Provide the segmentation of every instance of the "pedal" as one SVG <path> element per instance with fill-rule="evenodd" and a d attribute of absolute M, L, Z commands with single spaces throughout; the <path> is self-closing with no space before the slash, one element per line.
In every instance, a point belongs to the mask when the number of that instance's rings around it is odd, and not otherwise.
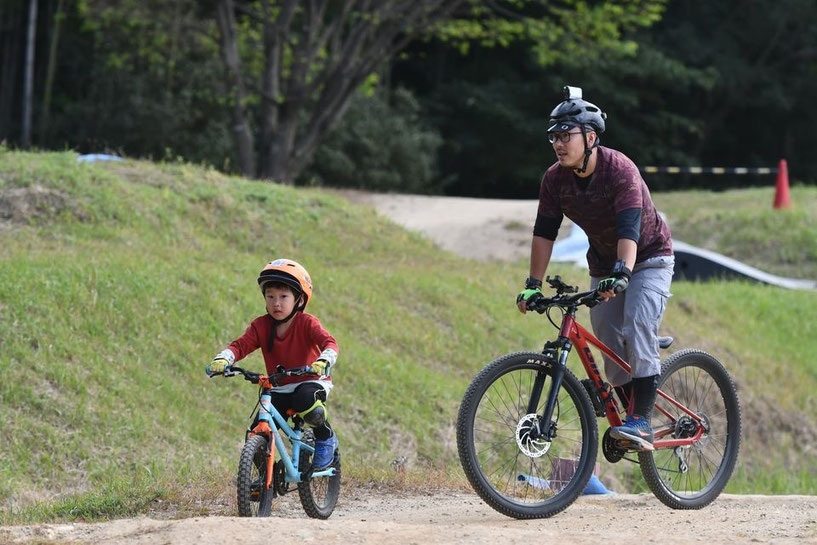
<path fill-rule="evenodd" d="M 653 451 L 655 450 L 653 445 L 649 443 L 641 443 L 636 441 L 624 439 L 616 439 L 615 444 L 616 448 L 627 451 L 641 452 L 644 451 Z"/>
<path fill-rule="evenodd" d="M 598 390 L 596 388 L 592 380 L 588 378 L 580 381 L 584 387 L 589 396 L 594 409 L 594 411 L 597 417 L 604 417 L 606 413 L 605 413 Z"/>

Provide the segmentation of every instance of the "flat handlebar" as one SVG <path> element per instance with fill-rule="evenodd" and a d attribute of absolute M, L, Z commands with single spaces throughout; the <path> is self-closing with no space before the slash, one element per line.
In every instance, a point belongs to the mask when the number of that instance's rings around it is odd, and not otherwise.
<path fill-rule="evenodd" d="M 303 376 L 308 375 L 321 376 L 313 372 L 311 366 L 299 367 L 298 368 L 286 369 L 279 365 L 277 373 L 266 375 L 250 371 L 237 366 L 231 366 L 227 372 L 219 372 L 210 374 L 210 378 L 221 375 L 226 377 L 230 377 L 239 374 L 243 375 L 244 379 L 254 384 L 260 384 L 265 387 L 270 387 L 278 385 L 284 378 L 291 376 Z"/>
<path fill-rule="evenodd" d="M 529 301 L 527 305 L 528 310 L 532 310 L 541 314 L 546 312 L 549 308 L 555 306 L 563 308 L 583 306 L 592 307 L 605 300 L 597 291 L 593 290 L 578 293 L 578 287 L 572 286 L 563 282 L 560 276 L 556 274 L 555 278 L 547 277 L 546 281 L 552 288 L 556 289 L 557 294 L 551 297 L 540 299 L 532 304 Z"/>
<path fill-rule="evenodd" d="M 552 297 L 541 299 L 532 305 L 528 304 L 528 310 L 533 310 L 541 314 L 547 311 L 548 308 L 556 306 L 563 308 L 574 306 L 586 306 L 590 308 L 605 300 L 594 290 L 590 290 L 572 295 L 558 294 Z"/>

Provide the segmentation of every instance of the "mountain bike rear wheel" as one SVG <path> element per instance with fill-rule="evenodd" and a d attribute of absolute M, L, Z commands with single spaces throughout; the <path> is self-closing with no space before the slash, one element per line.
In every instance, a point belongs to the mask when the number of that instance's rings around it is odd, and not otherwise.
<path fill-rule="evenodd" d="M 323 477 L 313 477 L 304 482 L 298 483 L 298 490 L 301 503 L 307 515 L 313 518 L 326 519 L 330 517 L 335 507 L 339 496 L 341 475 L 340 450 L 336 449 L 332 467 L 336 468 L 334 475 Z M 302 449 L 298 468 L 302 472 L 308 471 L 311 465 L 311 454 Z M 303 441 L 314 447 L 314 437 L 311 430 L 306 430 L 304 434 Z"/>
<path fill-rule="evenodd" d="M 239 516 L 246 517 L 266 517 L 270 515 L 271 502 L 275 495 L 274 489 L 265 489 L 267 466 L 267 440 L 262 436 L 250 436 L 245 444 L 241 454 L 237 479 L 237 500 Z"/>
<path fill-rule="evenodd" d="M 594 471 L 598 445 L 598 431 L 595 414 L 587 392 L 573 373 L 565 369 L 551 423 L 538 423 L 552 384 L 553 371 L 559 363 L 538 353 L 514 353 L 503 356 L 486 366 L 473 380 L 465 394 L 459 413 L 457 425 L 457 442 L 460 461 L 467 478 L 478 495 L 493 508 L 508 516 L 521 519 L 550 517 L 565 509 L 582 493 Z M 531 433 L 534 425 L 555 425 L 556 437 L 549 443 Z M 529 413 L 528 406 L 537 376 L 544 380 L 542 391 L 535 412 Z"/>
<path fill-rule="evenodd" d="M 705 433 L 698 442 L 690 446 L 671 448 L 639 453 L 641 469 L 648 486 L 661 502 L 674 509 L 699 509 L 711 503 L 722 491 L 730 478 L 736 463 L 741 439 L 741 418 L 739 401 L 734 383 L 721 363 L 705 352 L 691 349 L 672 354 L 662 365 L 658 388 L 703 418 Z M 697 427 L 692 419 L 659 396 L 651 418 L 652 429 L 673 425 L 672 437 L 693 436 Z M 668 412 L 670 417 L 657 410 L 658 406 Z"/>

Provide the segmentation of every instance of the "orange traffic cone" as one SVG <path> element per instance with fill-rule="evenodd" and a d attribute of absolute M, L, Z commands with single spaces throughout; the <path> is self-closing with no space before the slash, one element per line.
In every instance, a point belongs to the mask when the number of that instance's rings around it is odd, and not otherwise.
<path fill-rule="evenodd" d="M 773 207 L 774 209 L 790 207 L 789 184 L 787 167 L 787 163 L 785 159 L 781 159 L 779 163 L 776 184 L 776 192 Z"/>

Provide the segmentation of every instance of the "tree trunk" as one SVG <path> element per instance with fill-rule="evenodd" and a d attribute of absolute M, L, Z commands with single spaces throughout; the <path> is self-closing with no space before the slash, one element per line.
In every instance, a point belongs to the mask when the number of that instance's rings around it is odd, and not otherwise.
<path fill-rule="evenodd" d="M 0 8 L 0 50 L 2 54 L 0 61 L 0 143 L 6 140 L 11 140 L 14 131 L 11 129 L 20 121 L 17 117 L 19 110 L 17 98 L 17 81 L 21 56 L 22 30 L 25 20 L 24 11 L 21 4 L 6 5 Z"/>
<path fill-rule="evenodd" d="M 247 120 L 245 109 L 246 95 L 238 52 L 233 0 L 220 0 L 217 9 L 217 21 L 221 36 L 221 50 L 224 63 L 228 73 L 228 88 L 234 89 L 234 101 L 232 114 L 233 120 L 233 131 L 239 159 L 239 167 L 243 176 L 248 177 L 254 177 L 256 172 L 255 162 L 254 139 Z"/>
<path fill-rule="evenodd" d="M 58 0 L 56 11 L 54 15 L 54 21 L 49 53 L 44 91 L 42 110 L 40 114 L 40 121 L 39 140 L 40 146 L 47 145 L 50 120 L 50 105 L 51 101 L 59 40 L 63 17 L 63 6 L 64 0 Z"/>
<path fill-rule="evenodd" d="M 24 149 L 30 147 L 31 141 L 31 126 L 33 94 L 33 80 L 36 30 L 37 8 L 37 0 L 29 0 L 29 12 L 26 43 L 26 54 L 24 70 L 23 112 L 22 127 L 21 145 Z"/>

